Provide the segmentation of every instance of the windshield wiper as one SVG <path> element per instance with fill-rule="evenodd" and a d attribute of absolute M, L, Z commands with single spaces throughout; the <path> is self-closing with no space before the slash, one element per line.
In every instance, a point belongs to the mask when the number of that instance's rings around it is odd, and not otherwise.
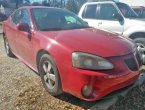
<path fill-rule="evenodd" d="M 74 29 L 78 29 L 85 28 L 89 28 L 89 26 L 75 26 L 71 28 Z"/>
<path fill-rule="evenodd" d="M 44 29 L 41 29 L 41 31 L 55 31 L 62 30 L 62 28 L 48 28 Z"/>

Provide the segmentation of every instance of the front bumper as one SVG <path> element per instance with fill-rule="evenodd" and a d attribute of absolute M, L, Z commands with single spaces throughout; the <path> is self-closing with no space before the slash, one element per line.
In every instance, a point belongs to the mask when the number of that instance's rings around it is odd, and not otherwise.
<path fill-rule="evenodd" d="M 94 85 L 94 90 L 93 97 L 89 99 L 86 100 L 91 101 L 98 100 L 112 92 L 128 86 L 132 84 L 138 79 L 139 73 L 140 72 L 130 72 L 132 73 L 127 73 L 129 74 L 121 76 L 114 78 L 116 77 L 112 78 L 105 78 L 99 79 L 95 78 L 96 80 L 94 82 L 93 87 Z"/>
<path fill-rule="evenodd" d="M 83 80 L 81 80 L 77 82 L 77 81 L 76 79 L 75 83 L 76 81 L 75 88 L 73 86 L 72 88 L 74 88 L 74 92 L 73 89 L 72 90 L 73 91 L 69 92 L 75 96 L 79 97 L 81 99 L 88 101 L 94 101 L 99 100 L 105 96 L 115 91 L 128 86 L 131 85 L 138 79 L 140 72 L 131 72 L 125 75 L 119 76 L 110 76 L 112 75 L 104 76 L 86 76 L 86 79 L 84 76 Z M 83 93 L 82 92 L 82 88 L 87 85 L 88 86 L 92 86 L 93 90 L 92 95 L 91 97 L 84 97 Z M 80 79 L 80 77 L 78 78 Z"/>
<path fill-rule="evenodd" d="M 79 69 L 71 67 L 69 72 L 66 72 L 70 74 L 65 74 L 65 75 L 64 79 L 62 79 L 64 83 L 63 82 L 63 87 L 64 91 L 73 95 L 84 100 L 91 101 L 93 101 L 98 100 L 107 95 L 115 91 L 128 86 L 132 84 L 136 81 L 139 76 L 140 72 L 142 70 L 142 66 L 141 68 L 139 61 L 135 56 L 137 55 L 128 54 L 130 55 L 119 56 L 121 57 L 115 57 L 109 58 L 109 62 L 110 61 L 115 65 L 114 69 L 110 70 L 102 71 L 92 71 Z M 91 95 L 88 97 L 87 97 L 82 93 L 84 93 L 83 89 L 87 87 L 86 86 L 90 89 L 91 87 L 92 91 L 92 95 Z M 127 63 L 131 61 L 131 63 Z"/>

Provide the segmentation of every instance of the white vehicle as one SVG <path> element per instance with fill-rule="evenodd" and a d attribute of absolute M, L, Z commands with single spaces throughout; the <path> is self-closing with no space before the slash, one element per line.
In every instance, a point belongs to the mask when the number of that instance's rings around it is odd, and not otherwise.
<path fill-rule="evenodd" d="M 79 15 L 80 19 L 81 18 L 85 21 L 91 26 L 97 28 L 101 28 L 121 34 L 126 37 L 128 37 L 134 40 L 141 48 L 145 49 L 145 19 L 144 21 L 138 18 L 137 14 L 126 4 L 120 2 L 108 1 L 100 1 L 98 2 L 88 2 L 83 5 L 80 10 L 78 15 Z"/>

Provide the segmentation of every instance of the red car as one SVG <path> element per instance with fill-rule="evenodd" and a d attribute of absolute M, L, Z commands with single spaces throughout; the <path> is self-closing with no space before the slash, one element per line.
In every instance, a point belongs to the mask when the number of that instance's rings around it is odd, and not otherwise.
<path fill-rule="evenodd" d="M 139 6 L 141 7 L 132 7 L 135 12 L 137 13 L 139 18 L 145 18 L 145 7 Z"/>
<path fill-rule="evenodd" d="M 51 8 L 40 6 L 32 7 L 23 7 L 14 12 L 9 18 L 9 19 L 4 22 L 3 27 L 4 42 L 7 55 L 11 57 L 15 55 L 18 58 L 32 69 L 40 74 L 43 84 L 45 88 L 51 95 L 55 96 L 59 95 L 63 92 L 69 93 L 79 98 L 89 101 L 99 100 L 104 96 L 114 91 L 132 84 L 135 82 L 139 75 L 139 71 L 141 68 L 141 60 L 140 55 L 136 47 L 131 41 L 116 34 L 110 33 L 109 32 L 89 27 L 86 23 L 74 14 L 68 11 L 61 9 L 55 8 Z"/>

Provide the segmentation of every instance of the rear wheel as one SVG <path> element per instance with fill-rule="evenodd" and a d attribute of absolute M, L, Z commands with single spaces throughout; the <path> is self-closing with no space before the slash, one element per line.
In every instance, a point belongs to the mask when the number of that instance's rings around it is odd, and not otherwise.
<path fill-rule="evenodd" d="M 39 71 L 41 78 L 43 84 L 45 88 L 51 95 L 56 96 L 60 95 L 62 93 L 62 89 L 60 76 L 57 68 L 51 56 L 47 54 L 45 54 L 40 58 L 39 65 Z"/>
<path fill-rule="evenodd" d="M 4 39 L 4 43 L 5 49 L 7 56 L 11 57 L 15 57 L 10 48 L 7 38 L 5 36 L 3 37 Z"/>

